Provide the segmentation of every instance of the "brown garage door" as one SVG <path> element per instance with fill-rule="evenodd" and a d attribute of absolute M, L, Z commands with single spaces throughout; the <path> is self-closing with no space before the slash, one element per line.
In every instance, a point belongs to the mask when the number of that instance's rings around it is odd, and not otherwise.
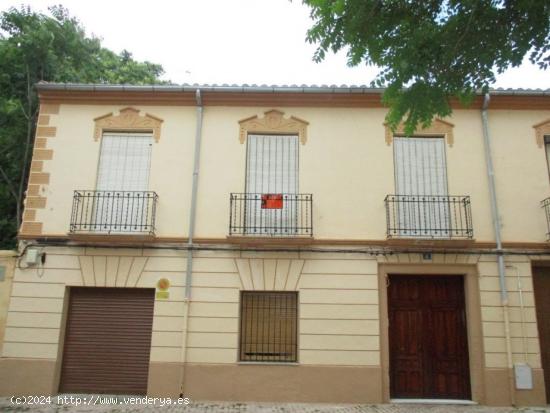
<path fill-rule="evenodd" d="M 388 291 L 390 363 L 390 392 L 392 398 L 424 398 L 469 399 L 470 395 L 468 352 L 463 278 L 459 276 L 426 276 L 422 277 L 391 275 Z"/>
<path fill-rule="evenodd" d="M 154 289 L 98 288 L 71 288 L 65 338 L 60 387 L 60 392 L 71 393 L 146 394 L 147 387 L 154 301 Z"/>
<path fill-rule="evenodd" d="M 550 302 L 549 298 L 550 284 L 550 267 L 535 267 L 533 270 L 533 283 L 539 336 L 542 365 L 544 373 L 547 403 L 550 403 Z"/>

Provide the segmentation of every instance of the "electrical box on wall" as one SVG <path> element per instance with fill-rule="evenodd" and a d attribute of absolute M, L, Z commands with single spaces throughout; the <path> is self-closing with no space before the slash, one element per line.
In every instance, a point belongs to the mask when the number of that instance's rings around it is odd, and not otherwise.
<path fill-rule="evenodd" d="M 516 389 L 521 390 L 529 390 L 533 389 L 533 382 L 532 371 L 531 367 L 527 364 L 523 363 L 515 363 L 514 366 L 515 379 Z"/>
<path fill-rule="evenodd" d="M 32 266 L 38 264 L 41 259 L 41 255 L 38 249 L 32 248 L 31 248 L 27 250 L 25 257 L 25 262 L 28 266 Z"/>

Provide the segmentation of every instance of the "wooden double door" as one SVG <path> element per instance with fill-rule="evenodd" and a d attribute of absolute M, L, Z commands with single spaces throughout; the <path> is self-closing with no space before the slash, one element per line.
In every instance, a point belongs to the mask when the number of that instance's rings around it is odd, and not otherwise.
<path fill-rule="evenodd" d="M 545 387 L 547 403 L 550 404 L 550 302 L 549 298 L 550 284 L 550 267 L 533 267 L 533 282 L 538 329 L 540 344 L 542 366 L 544 373 Z"/>
<path fill-rule="evenodd" d="M 469 400 L 471 396 L 464 289 L 464 281 L 462 276 L 426 276 L 390 275 L 388 290 L 390 367 L 390 398 L 462 399 Z"/>

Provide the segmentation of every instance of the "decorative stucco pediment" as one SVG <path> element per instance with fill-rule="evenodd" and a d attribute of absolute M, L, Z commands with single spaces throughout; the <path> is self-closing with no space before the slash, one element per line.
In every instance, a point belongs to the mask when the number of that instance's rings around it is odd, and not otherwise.
<path fill-rule="evenodd" d="M 452 147 L 454 143 L 454 137 L 453 132 L 454 124 L 440 119 L 435 119 L 429 127 L 425 128 L 421 128 L 415 131 L 415 135 L 422 136 L 444 136 L 446 140 L 448 145 Z M 393 140 L 393 135 L 405 135 L 404 126 L 402 122 L 394 133 L 386 122 L 385 125 L 385 138 L 387 145 L 391 145 Z"/>
<path fill-rule="evenodd" d="M 536 138 L 536 142 L 539 147 L 542 148 L 544 144 L 544 136 L 546 135 L 550 135 L 550 119 L 548 119 L 544 121 L 537 124 L 533 125 L 533 127 L 535 130 Z"/>
<path fill-rule="evenodd" d="M 147 113 L 143 116 L 139 115 L 140 111 L 134 108 L 129 107 L 119 110 L 119 115 L 107 114 L 94 119 L 95 125 L 94 140 L 98 141 L 104 131 L 133 131 L 144 132 L 151 131 L 156 142 L 158 142 L 160 138 L 161 127 L 163 120 Z"/>
<path fill-rule="evenodd" d="M 235 263 L 238 273 L 240 285 L 243 290 L 251 290 L 260 291 L 264 290 L 271 291 L 295 291 L 299 290 L 302 273 L 305 261 L 300 259 L 284 259 L 244 258 L 236 258 Z"/>
<path fill-rule="evenodd" d="M 273 109 L 264 113 L 264 117 L 260 118 L 257 116 L 250 117 L 239 121 L 240 129 L 239 137 L 241 145 L 245 143 L 248 133 L 263 133 L 286 134 L 294 134 L 298 135 L 301 143 L 304 144 L 307 142 L 307 127 L 309 123 L 303 120 L 293 116 L 289 118 L 284 118 L 284 112 Z"/>

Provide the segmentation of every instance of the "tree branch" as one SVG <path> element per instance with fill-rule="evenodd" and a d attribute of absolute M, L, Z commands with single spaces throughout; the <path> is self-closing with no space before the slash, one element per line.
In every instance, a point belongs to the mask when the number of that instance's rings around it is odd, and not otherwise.
<path fill-rule="evenodd" d="M 475 5 L 471 11 L 471 12 L 465 28 L 463 32 L 458 39 L 453 49 L 453 57 L 456 53 L 457 49 L 458 49 L 460 44 L 463 40 L 469 31 L 476 9 Z"/>
<path fill-rule="evenodd" d="M 10 193 L 11 193 L 14 198 L 16 202 L 19 202 L 18 196 L 12 181 L 7 175 L 3 168 L 0 165 L 0 173 L 5 181 Z"/>
<path fill-rule="evenodd" d="M 17 100 L 17 102 L 23 114 L 28 121 L 30 115 L 26 112 L 24 107 L 23 106 L 23 105 L 20 100 Z"/>

